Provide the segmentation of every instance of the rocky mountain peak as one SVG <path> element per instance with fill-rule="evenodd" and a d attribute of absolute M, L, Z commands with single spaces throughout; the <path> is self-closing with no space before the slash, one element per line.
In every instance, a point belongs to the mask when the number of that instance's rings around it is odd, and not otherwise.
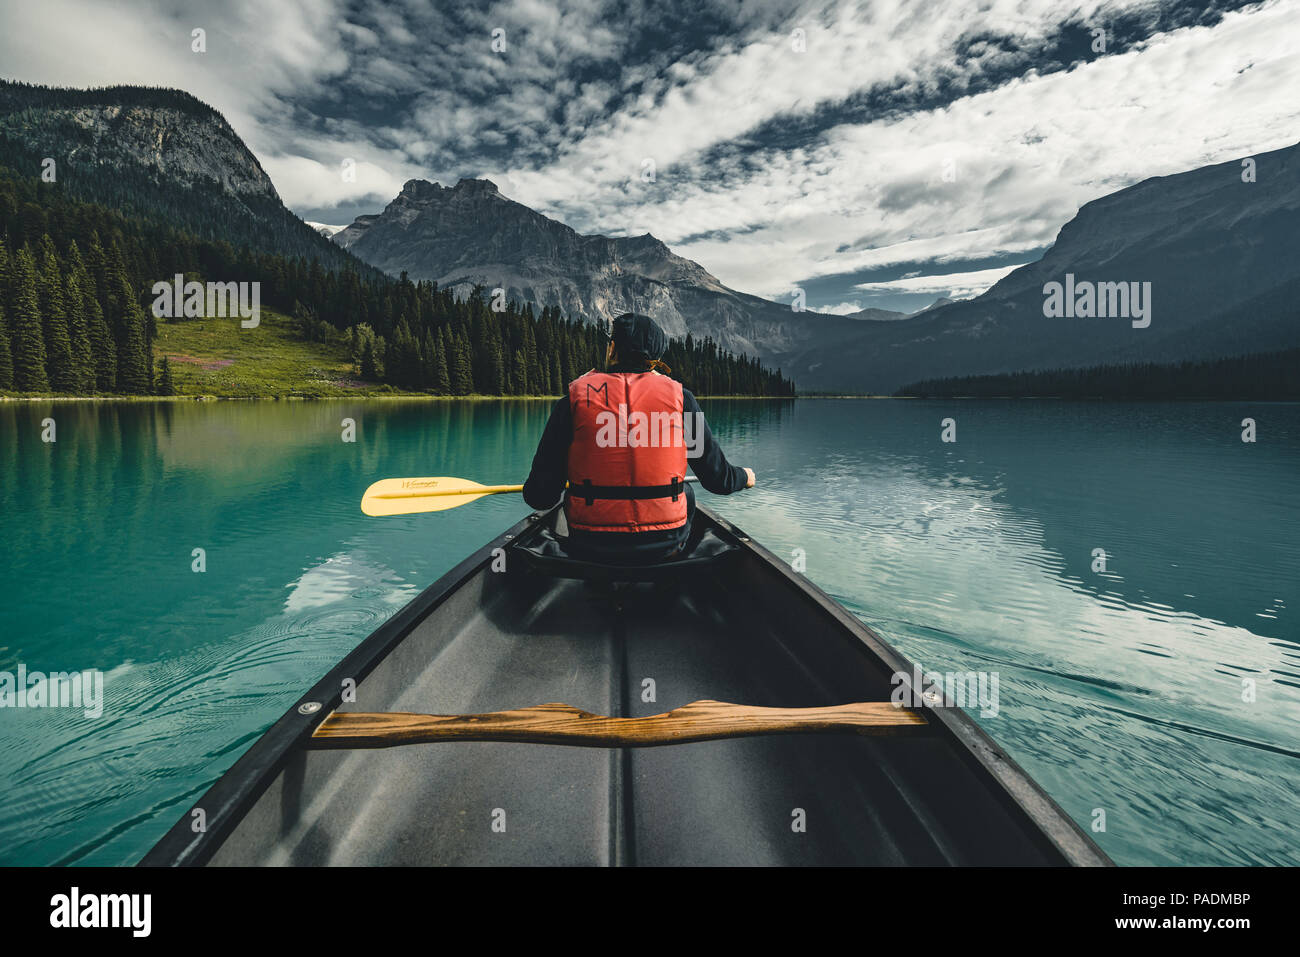
<path fill-rule="evenodd" d="M 475 195 L 500 195 L 498 187 L 492 181 L 484 179 L 462 178 L 454 188 L 456 192 Z"/>
<path fill-rule="evenodd" d="M 585 235 L 501 194 L 495 182 L 465 177 L 450 189 L 422 180 L 410 180 L 380 216 L 364 216 L 332 237 L 336 243 L 394 276 L 406 272 L 413 280 L 430 279 L 464 296 L 476 286 L 504 289 L 509 297 L 538 307 L 558 306 L 567 317 L 604 321 L 633 308 L 651 315 L 672 335 L 711 336 L 725 348 L 747 354 L 775 352 L 812 333 L 812 323 L 785 307 L 730 290 L 700 265 L 677 255 L 651 233 L 622 237 Z"/>
<path fill-rule="evenodd" d="M 278 195 L 260 164 L 220 113 L 181 90 L 128 87 L 113 87 L 83 90 L 63 90 L 6 82 L 0 83 L 0 138 L 13 137 L 29 149 L 62 156 L 70 167 L 86 166 L 102 170 L 118 170 L 129 177 L 139 170 L 170 181 L 205 187 L 214 181 L 231 196 L 279 201 Z"/>
<path fill-rule="evenodd" d="M 426 202 L 437 197 L 444 190 L 438 183 L 420 179 L 411 179 L 405 182 L 397 198 L 415 202 Z"/>

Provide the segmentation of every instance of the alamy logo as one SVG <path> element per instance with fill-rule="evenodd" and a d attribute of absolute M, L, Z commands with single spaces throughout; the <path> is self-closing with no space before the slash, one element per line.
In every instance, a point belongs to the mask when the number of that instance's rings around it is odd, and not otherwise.
<path fill-rule="evenodd" d="M 597 413 L 595 420 L 597 427 L 596 444 L 602 448 L 620 447 L 633 448 L 686 448 L 688 459 L 701 456 L 704 427 L 702 414 L 659 411 L 651 413 L 641 411 L 629 412 L 626 404 L 620 403 L 617 407 L 617 413 L 607 410 Z"/>
<path fill-rule="evenodd" d="M 149 937 L 151 930 L 151 894 L 82 894 L 77 886 L 73 886 L 68 894 L 56 894 L 51 899 L 50 926 L 56 928 L 130 928 L 134 937 Z"/>
<path fill-rule="evenodd" d="M 103 711 L 103 673 L 96 669 L 90 669 L 79 672 L 28 672 L 26 664 L 19 664 L 16 672 L 0 671 L 0 708 L 47 708 L 62 707 L 81 708 L 87 718 L 99 718 Z"/>
<path fill-rule="evenodd" d="M 999 688 L 1000 676 L 998 672 L 923 672 L 920 666 L 914 665 L 911 675 L 896 671 L 891 677 L 891 684 L 896 686 L 891 694 L 891 702 L 897 707 L 944 707 L 947 700 L 958 708 L 978 708 L 981 716 L 989 719 L 999 714 Z"/>
<path fill-rule="evenodd" d="M 154 318 L 230 318 L 239 315 L 242 328 L 256 328 L 260 322 L 260 282 L 185 282 L 183 274 L 176 274 L 172 282 L 160 281 L 153 285 L 152 292 L 155 297 L 152 307 Z"/>
<path fill-rule="evenodd" d="M 1052 281 L 1043 285 L 1044 296 L 1043 315 L 1050 318 L 1129 318 L 1133 328 L 1147 328 L 1151 325 L 1152 282 L 1095 282 L 1084 280 L 1076 281 L 1073 273 L 1067 273 L 1064 283 Z"/>

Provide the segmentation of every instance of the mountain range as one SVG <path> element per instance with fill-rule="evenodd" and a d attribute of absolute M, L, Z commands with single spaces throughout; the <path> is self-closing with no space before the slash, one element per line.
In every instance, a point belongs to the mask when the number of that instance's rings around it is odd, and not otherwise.
<path fill-rule="evenodd" d="M 1253 180 L 1239 160 L 1145 181 L 1087 204 L 1062 229 L 1042 259 L 1011 272 L 982 295 L 962 302 L 943 299 L 913 315 L 870 309 L 842 317 L 802 311 L 729 288 L 697 263 L 682 258 L 653 236 L 614 238 L 580 233 L 503 196 L 490 180 L 463 179 L 453 187 L 413 179 L 380 214 L 363 216 L 333 235 L 334 241 L 385 272 L 432 280 L 465 292 L 477 285 L 505 289 L 508 296 L 592 318 L 606 318 L 633 307 L 654 316 L 672 335 L 710 336 L 732 351 L 750 353 L 794 376 L 802 389 L 888 394 L 918 379 L 1130 362 L 1199 360 L 1300 346 L 1300 258 L 1300 145 L 1252 157 Z M 1139 329 L 1123 318 L 1046 318 L 1043 287 L 1068 275 L 1086 283 L 1150 283 L 1152 303 L 1152 324 Z"/>
<path fill-rule="evenodd" d="M 304 222 L 285 207 L 257 159 L 218 112 L 182 91 L 135 87 L 65 90 L 0 81 L 0 162 L 33 177 L 42 174 L 44 158 L 56 158 L 58 185 L 73 195 L 168 222 L 202 237 L 360 272 L 433 280 L 464 294 L 477 285 L 504 289 L 508 297 L 594 321 L 632 308 L 653 315 L 670 334 L 709 337 L 731 352 L 755 355 L 795 379 L 801 390 L 888 394 L 915 380 L 1119 363 L 1200 360 L 1300 347 L 1300 145 L 1146 181 L 1086 204 L 1063 227 L 1041 260 L 1016 269 L 979 297 L 958 302 L 942 301 L 911 315 L 871 308 L 845 317 L 800 310 L 730 288 L 701 265 L 677 255 L 656 237 L 586 235 L 506 197 L 487 179 L 462 179 L 453 187 L 412 179 L 384 209 L 342 228 Z M 1151 325 L 1137 329 L 1125 318 L 1048 318 L 1044 313 L 1044 287 L 1073 282 L 1151 284 Z"/>
<path fill-rule="evenodd" d="M 792 311 L 791 307 L 728 288 L 699 264 L 679 256 L 651 234 L 617 238 L 583 234 L 502 195 L 495 183 L 482 179 L 462 179 L 453 187 L 412 179 L 380 214 L 361 216 L 331 237 L 342 247 L 393 276 L 405 272 L 412 280 L 432 280 L 466 294 L 476 286 L 505 290 L 506 298 L 559 307 L 568 315 L 603 321 L 630 310 L 651 314 L 670 336 L 711 337 L 729 351 L 769 358 L 823 345 L 853 332 L 855 319 Z M 872 310 L 884 319 L 900 315 Z"/>
<path fill-rule="evenodd" d="M 1016 269 L 977 298 L 933 308 L 899 322 L 862 324 L 857 334 L 828 348 L 818 345 L 778 359 L 802 386 L 888 392 L 920 379 L 1142 362 L 1168 363 L 1283 351 L 1300 344 L 1300 144 L 1271 152 L 1141 182 L 1087 204 L 1062 229 L 1041 260 Z M 1049 318 L 1044 315 L 1045 285 L 1066 282 L 1068 276 L 1082 282 L 1150 283 L 1150 325 L 1139 329 L 1127 318 Z"/>

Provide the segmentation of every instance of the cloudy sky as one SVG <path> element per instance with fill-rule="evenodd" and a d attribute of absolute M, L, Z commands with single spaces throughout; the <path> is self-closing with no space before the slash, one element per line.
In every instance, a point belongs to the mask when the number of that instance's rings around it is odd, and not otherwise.
<path fill-rule="evenodd" d="M 916 310 L 941 295 L 974 296 L 1018 264 L 1036 259 L 1082 203 L 1142 179 L 1300 142 L 1300 0 L 1188 3 L 1153 0 L 887 0 L 883 2 L 540 0 L 454 2 L 307 0 L 204 2 L 148 0 L 42 0 L 0 4 L 0 75 L 25 81 L 74 86 L 136 83 L 182 87 L 221 110 L 259 158 L 287 204 L 306 219 L 337 224 L 382 208 L 413 176 L 451 184 L 466 176 L 491 178 L 506 195 L 589 233 L 654 234 L 735 288 L 785 301 L 800 287 L 812 308 L 845 313 L 868 307 Z M 193 29 L 206 30 L 207 52 L 191 51 Z M 340 174 L 344 159 L 357 164 L 353 182 Z"/>

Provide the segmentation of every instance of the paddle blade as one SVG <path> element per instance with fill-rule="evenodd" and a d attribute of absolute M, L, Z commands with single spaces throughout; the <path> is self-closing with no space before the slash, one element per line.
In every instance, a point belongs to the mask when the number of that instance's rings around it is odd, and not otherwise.
<path fill-rule="evenodd" d="M 487 495 L 521 491 L 523 486 L 485 486 L 470 480 L 452 477 L 389 478 L 376 482 L 367 489 L 360 506 L 366 515 L 381 516 L 441 511 L 457 507 Z"/>

